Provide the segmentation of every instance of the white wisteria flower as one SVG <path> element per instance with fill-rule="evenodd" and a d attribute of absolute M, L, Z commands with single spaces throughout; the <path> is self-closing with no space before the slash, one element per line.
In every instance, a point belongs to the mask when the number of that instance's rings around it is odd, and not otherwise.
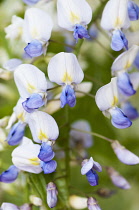
<path fill-rule="evenodd" d="M 118 97 L 117 80 L 117 78 L 116 77 L 111 79 L 111 82 L 106 85 L 105 85 L 98 90 L 95 97 L 96 103 L 99 109 L 105 114 L 109 113 L 112 116 L 111 121 L 113 125 L 114 126 L 121 129 L 126 128 L 132 125 L 132 123 L 122 111 L 122 110 L 117 107 L 118 101 L 119 100 Z"/>
<path fill-rule="evenodd" d="M 28 44 L 24 49 L 28 56 L 29 55 L 31 57 L 37 57 L 43 54 L 45 54 L 46 48 L 48 44 L 48 40 L 50 39 L 51 33 L 53 27 L 53 23 L 51 18 L 47 13 L 40 9 L 36 8 L 30 8 L 26 10 L 24 20 L 23 36 L 23 40 Z"/>
<path fill-rule="evenodd" d="M 83 81 L 84 74 L 80 66 L 76 57 L 73 53 L 67 53 L 61 52 L 54 56 L 50 61 L 48 65 L 48 76 L 51 82 L 54 82 L 58 84 L 63 86 L 63 89 L 60 97 L 61 103 L 61 107 L 63 107 L 67 104 L 71 107 L 75 106 L 76 102 L 76 98 L 74 90 L 74 86 L 77 84 L 81 83 L 82 79 Z"/>
<path fill-rule="evenodd" d="M 41 71 L 36 67 L 30 64 L 20 64 L 22 65 L 18 66 L 14 73 L 14 79 L 20 95 L 22 99 L 24 99 L 23 103 L 22 104 L 25 110 L 30 113 L 42 106 L 46 103 L 46 98 L 47 82 L 44 73 Z"/>
<path fill-rule="evenodd" d="M 106 5 L 103 12 L 101 22 L 101 27 L 110 32 L 112 32 L 112 37 L 111 48 L 116 51 L 118 51 L 125 47 L 127 50 L 128 48 L 128 42 L 124 34 L 121 29 L 126 29 L 130 26 L 130 22 L 128 14 L 128 0 L 109 0 Z"/>
<path fill-rule="evenodd" d="M 92 18 L 92 10 L 88 3 L 87 4 L 86 0 L 58 0 L 57 3 L 58 22 L 59 26 L 65 29 L 70 31 L 74 31 L 73 35 L 75 40 L 76 40 L 76 43 L 80 37 L 80 39 L 85 38 L 90 38 L 90 37 L 86 28 L 87 24 L 89 24 Z"/>

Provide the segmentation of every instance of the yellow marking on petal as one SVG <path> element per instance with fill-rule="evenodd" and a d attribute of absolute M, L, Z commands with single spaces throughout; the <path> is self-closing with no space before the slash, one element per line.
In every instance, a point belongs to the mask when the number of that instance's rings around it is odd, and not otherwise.
<path fill-rule="evenodd" d="M 29 160 L 32 165 L 40 165 L 40 159 L 36 157 L 32 158 L 29 159 Z"/>
<path fill-rule="evenodd" d="M 25 121 L 24 112 L 21 112 L 18 116 L 17 114 L 17 118 L 24 122 Z"/>
<path fill-rule="evenodd" d="M 118 17 L 119 18 L 116 18 L 114 25 L 115 28 L 120 26 L 122 24 L 122 20 Z"/>
<path fill-rule="evenodd" d="M 80 22 L 80 17 L 74 13 L 72 12 L 70 12 L 70 21 L 74 24 L 75 24 Z"/>
<path fill-rule="evenodd" d="M 65 84 L 66 83 L 70 82 L 71 84 L 72 80 L 72 77 L 66 72 L 65 72 L 63 77 L 62 80 Z"/>
<path fill-rule="evenodd" d="M 127 69 L 131 67 L 131 62 L 129 61 L 127 61 L 126 66 L 125 64 L 124 69 Z"/>
<path fill-rule="evenodd" d="M 20 38 L 22 36 L 23 32 L 23 28 L 21 27 L 19 27 L 18 30 L 18 38 Z"/>
<path fill-rule="evenodd" d="M 33 38 L 35 38 L 39 37 L 40 33 L 39 35 L 39 32 L 35 26 L 31 31 L 31 34 Z"/>
<path fill-rule="evenodd" d="M 42 140 L 47 140 L 48 138 L 48 137 L 41 129 L 38 136 L 38 139 L 44 141 Z"/>
<path fill-rule="evenodd" d="M 27 85 L 27 90 L 29 93 L 33 93 L 36 88 L 32 85 L 29 83 Z"/>
<path fill-rule="evenodd" d="M 118 99 L 115 95 L 114 98 L 112 102 L 111 106 L 115 106 L 118 102 Z"/>

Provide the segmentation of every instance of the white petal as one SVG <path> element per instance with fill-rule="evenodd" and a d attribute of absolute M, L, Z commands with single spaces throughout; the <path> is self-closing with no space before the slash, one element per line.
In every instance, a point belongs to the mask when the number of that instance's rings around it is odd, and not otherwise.
<path fill-rule="evenodd" d="M 11 59 L 6 62 L 3 66 L 3 68 L 9 71 L 14 71 L 17 67 L 18 66 L 23 63 L 22 62 L 20 59 L 14 59 L 16 58 L 12 59 Z"/>
<path fill-rule="evenodd" d="M 125 35 L 128 41 L 128 46 L 129 48 L 133 46 L 131 45 L 138 45 L 139 47 L 139 31 L 134 31 L 136 32 L 126 32 Z"/>
<path fill-rule="evenodd" d="M 83 93 L 76 92 L 76 97 L 82 97 L 86 95 L 84 93 L 89 93 L 91 91 L 93 84 L 92 82 L 82 82 L 82 83 L 77 85 L 75 89 L 75 91 L 78 91 L 85 92 Z"/>
<path fill-rule="evenodd" d="M 139 72 L 134 72 L 130 74 L 129 73 L 130 80 L 133 86 L 134 90 L 137 90 L 139 86 Z"/>
<path fill-rule="evenodd" d="M 2 203 L 1 208 L 3 210 L 19 210 L 19 208 L 15 205 L 11 203 Z"/>
<path fill-rule="evenodd" d="M 83 79 L 84 75 L 82 70 L 75 55 L 72 53 L 67 53 L 61 52 L 54 56 L 50 61 L 48 65 L 48 76 L 51 82 L 55 82 L 60 85 L 66 84 L 70 84 L 74 83 L 76 84 L 80 83 Z"/>
<path fill-rule="evenodd" d="M 42 10 L 37 8 L 30 8 L 26 10 L 24 21 L 24 31 L 23 38 L 26 43 L 30 43 L 33 39 L 35 39 L 46 42 L 48 41 L 51 35 L 51 33 L 53 25 L 52 21 L 50 16 Z"/>
<path fill-rule="evenodd" d="M 96 94 L 95 99 L 96 103 L 98 107 L 101 111 L 104 111 L 116 105 L 118 101 L 118 97 L 117 84 L 117 79 L 116 77 L 111 79 L 111 82 L 104 86 L 99 89 Z"/>
<path fill-rule="evenodd" d="M 106 5 L 103 12 L 101 22 L 101 26 L 105 29 L 107 30 L 116 29 L 124 28 L 125 29 L 129 27 L 130 25 L 130 19 L 129 21 L 127 6 L 128 0 L 109 0 Z"/>
<path fill-rule="evenodd" d="M 20 95 L 23 98 L 27 98 L 33 93 L 42 93 L 46 92 L 47 86 L 47 84 L 45 76 L 43 72 L 41 71 L 36 67 L 30 64 L 21 64 L 21 65 L 17 67 L 17 68 L 14 72 L 14 79 Z"/>
<path fill-rule="evenodd" d="M 24 143 L 14 149 L 12 153 L 12 161 L 15 166 L 21 170 L 26 171 L 33 173 L 40 173 L 42 170 L 40 165 L 40 161 L 38 157 L 38 155 L 40 151 L 40 145 L 31 143 L 26 144 Z"/>
<path fill-rule="evenodd" d="M 94 162 L 92 157 L 88 160 L 84 160 L 82 164 L 83 164 L 82 168 L 81 169 L 81 174 L 84 175 L 90 171 L 93 167 Z M 85 161 L 85 162 L 84 163 L 84 161 Z"/>
<path fill-rule="evenodd" d="M 66 29 L 71 31 L 73 30 L 75 25 L 77 24 L 86 25 L 91 21 L 92 17 L 92 10 L 88 3 L 87 4 L 86 0 L 58 0 L 57 3 L 58 21 L 59 26 Z"/>
<path fill-rule="evenodd" d="M 16 122 L 17 118 L 16 114 L 13 112 L 8 122 L 8 124 L 6 128 L 6 129 L 10 129 L 15 122 Z"/>
<path fill-rule="evenodd" d="M 13 110 L 14 110 L 14 112 L 16 116 L 17 119 L 23 122 L 25 122 L 27 115 L 27 113 L 24 109 L 22 105 L 22 102 L 25 100 L 20 98 L 17 103 Z"/>
<path fill-rule="evenodd" d="M 69 198 L 69 201 L 70 205 L 72 208 L 81 210 L 82 209 L 87 208 L 87 198 L 83 197 L 80 197 L 75 195 L 71 195 Z"/>
<path fill-rule="evenodd" d="M 22 18 L 18 17 L 15 15 L 12 17 L 12 24 L 5 28 L 6 36 L 6 38 L 11 39 L 16 39 L 22 37 L 23 29 L 23 24 L 24 20 Z"/>
<path fill-rule="evenodd" d="M 43 109 L 43 111 L 51 115 L 56 112 L 61 108 L 61 104 L 60 100 L 56 101 L 52 101 L 48 102 L 46 108 Z"/>
<path fill-rule="evenodd" d="M 112 70 L 112 74 L 115 74 L 115 71 L 126 70 L 128 70 L 132 65 L 134 61 L 139 50 L 139 47 L 137 45 L 133 45 L 128 51 L 124 52 L 116 58 L 116 59 L 112 65 L 111 70 Z"/>
<path fill-rule="evenodd" d="M 35 141 L 39 143 L 42 141 L 48 142 L 46 141 L 50 140 L 56 140 L 58 138 L 59 132 L 57 124 L 53 117 L 46 113 L 40 111 L 36 111 L 36 112 L 30 114 L 28 119 L 28 123 L 34 140 Z"/>

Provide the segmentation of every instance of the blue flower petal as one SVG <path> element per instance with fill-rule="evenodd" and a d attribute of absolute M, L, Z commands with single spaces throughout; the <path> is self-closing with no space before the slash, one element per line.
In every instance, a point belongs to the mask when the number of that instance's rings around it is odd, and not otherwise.
<path fill-rule="evenodd" d="M 122 110 L 117 107 L 116 107 L 112 109 L 111 108 L 110 113 L 112 117 L 111 121 L 113 126 L 117 128 L 122 129 L 129 127 L 133 124 L 132 123 L 128 118 L 122 111 Z"/>
<path fill-rule="evenodd" d="M 134 64 L 137 69 L 139 69 L 139 52 L 138 52 L 136 57 L 134 61 Z"/>
<path fill-rule="evenodd" d="M 55 154 L 52 149 L 52 147 L 45 142 L 43 143 L 42 143 L 39 155 L 38 156 L 39 159 L 45 162 L 47 162 L 51 160 L 52 160 L 55 155 Z"/>
<path fill-rule="evenodd" d="M 24 49 L 27 54 L 31 57 L 37 57 L 43 54 L 43 46 L 41 42 L 37 40 L 33 40 L 29 43 L 28 44 Z"/>
<path fill-rule="evenodd" d="M 14 125 L 11 129 L 6 140 L 7 141 L 9 145 L 13 146 L 19 144 L 22 139 L 24 135 L 24 132 L 26 124 L 18 122 L 19 123 L 14 124 Z"/>
<path fill-rule="evenodd" d="M 44 174 L 49 174 L 55 171 L 57 167 L 57 164 L 55 160 L 50 160 L 52 161 L 45 162 L 41 162 L 41 166 L 44 172 Z"/>
<path fill-rule="evenodd" d="M 139 9 L 138 5 L 134 2 L 133 1 L 129 1 L 128 4 L 128 14 L 131 21 L 134 21 L 139 19 Z"/>
<path fill-rule="evenodd" d="M 119 51 L 123 49 L 125 47 L 127 51 L 128 49 L 128 41 L 125 36 L 123 32 L 119 30 L 115 30 L 113 33 L 111 44 L 111 48 L 115 51 Z"/>
<path fill-rule="evenodd" d="M 39 1 L 41 0 L 24 0 L 22 1 L 28 5 L 32 5 L 35 4 Z"/>
<path fill-rule="evenodd" d="M 32 113 L 34 110 L 39 108 L 42 107 L 45 103 L 41 95 L 40 95 L 36 93 L 32 94 L 28 99 L 27 97 L 27 100 L 22 103 L 23 107 L 27 112 Z"/>
<path fill-rule="evenodd" d="M 118 88 L 119 90 L 123 95 L 130 96 L 134 95 L 136 92 L 133 88 L 133 86 L 130 80 L 128 73 L 124 72 L 124 73 L 119 74 L 117 81 Z"/>
<path fill-rule="evenodd" d="M 84 26 L 77 24 L 74 29 L 74 31 L 73 36 L 76 41 L 77 44 L 78 40 L 79 39 L 83 39 L 84 38 L 89 39 L 90 37 L 87 30 Z"/>
<path fill-rule="evenodd" d="M 90 170 L 86 175 L 88 181 L 91 186 L 95 186 L 99 184 L 98 183 L 99 178 L 96 172 L 92 170 Z"/>
<path fill-rule="evenodd" d="M 9 169 L 5 171 L 1 174 L 0 175 L 0 182 L 9 183 L 11 183 L 15 181 L 18 175 L 19 171 L 16 167 L 17 166 L 12 165 L 8 168 Z"/>
<path fill-rule="evenodd" d="M 122 109 L 126 116 L 131 120 L 133 120 L 139 117 L 139 114 L 136 108 L 133 107 L 130 102 L 128 102 L 124 103 L 124 105 L 122 107 Z"/>
<path fill-rule="evenodd" d="M 60 98 L 61 101 L 61 105 L 62 109 L 67 103 L 70 107 L 74 107 L 76 103 L 76 98 L 75 93 L 73 89 L 70 85 L 65 85 L 67 86 L 63 88 Z"/>

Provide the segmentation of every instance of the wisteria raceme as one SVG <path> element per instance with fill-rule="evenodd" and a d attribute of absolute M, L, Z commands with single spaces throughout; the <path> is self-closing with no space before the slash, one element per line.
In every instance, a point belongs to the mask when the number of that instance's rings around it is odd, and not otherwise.
<path fill-rule="evenodd" d="M 136 196 L 138 187 L 137 177 L 139 160 L 138 151 L 138 120 L 134 121 L 131 129 L 132 121 L 139 117 L 138 106 L 139 70 L 139 33 L 138 29 L 139 9 L 137 1 L 127 0 L 105 0 L 101 1 L 81 0 L 32 0 L 10 1 L 6 0 L 0 2 L 1 16 L 0 37 L 1 42 L 0 51 L 0 135 L 0 152 L 1 156 L 0 167 L 0 175 L 2 202 L 0 210 L 31 210 L 36 209 L 45 210 L 49 208 L 61 209 L 76 209 L 101 210 L 99 203 L 99 196 L 104 199 L 110 197 L 121 189 L 122 202 L 113 197 L 113 202 L 102 202 L 102 209 L 118 209 L 137 208 Z M 130 181 L 133 187 L 129 194 L 123 191 L 131 188 Z M 112 183 L 107 183 L 106 179 L 106 175 L 111 179 Z M 100 110 L 106 118 L 110 118 L 111 123 L 102 116 Z M 124 174 L 127 179 L 119 174 Z M 114 128 L 123 129 L 127 130 L 118 130 Z M 107 174 L 103 174 L 105 169 Z"/>

